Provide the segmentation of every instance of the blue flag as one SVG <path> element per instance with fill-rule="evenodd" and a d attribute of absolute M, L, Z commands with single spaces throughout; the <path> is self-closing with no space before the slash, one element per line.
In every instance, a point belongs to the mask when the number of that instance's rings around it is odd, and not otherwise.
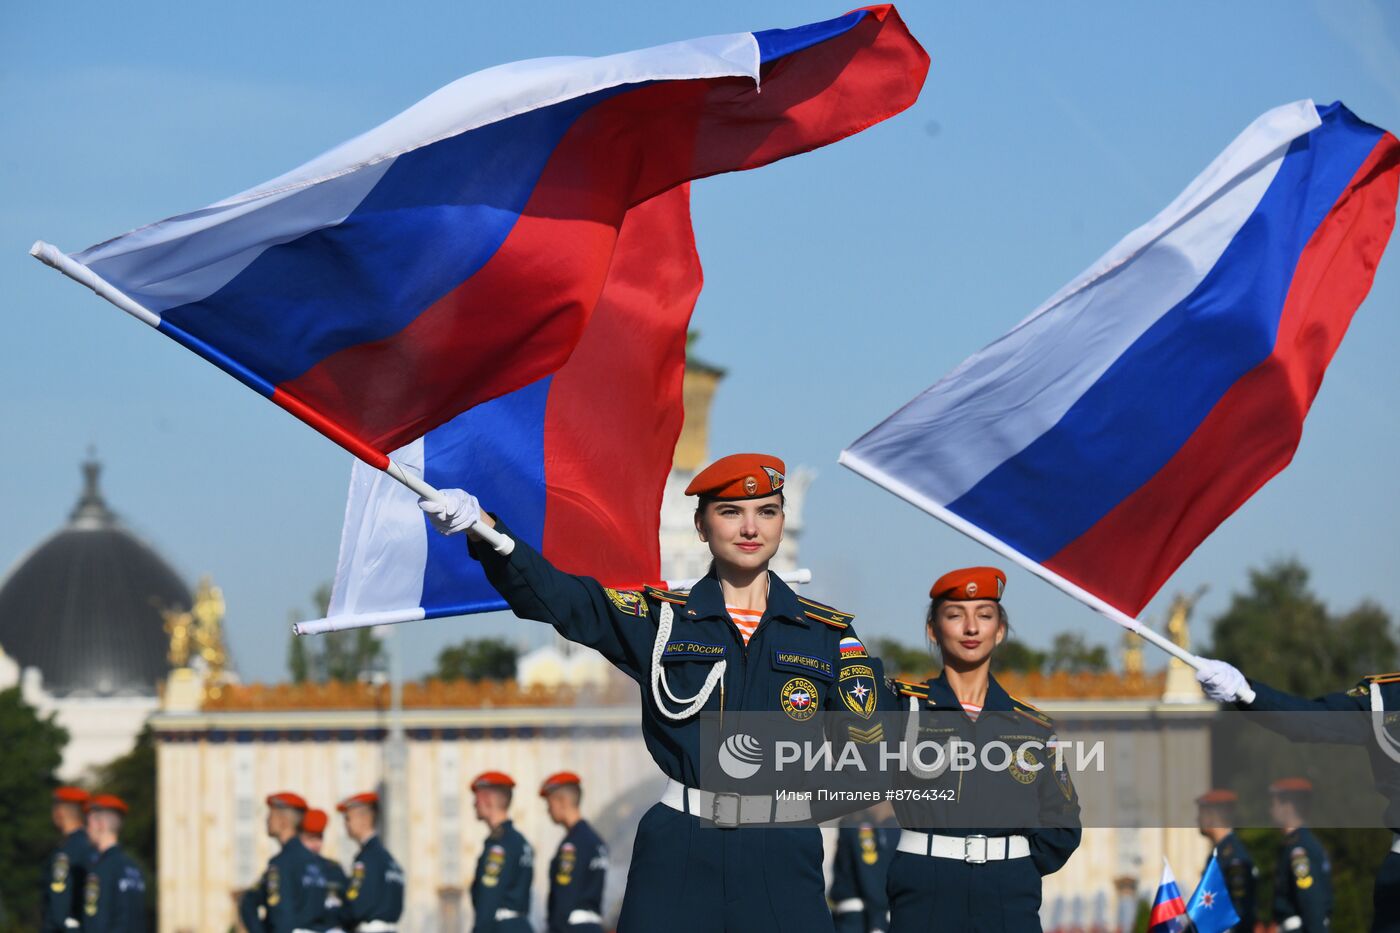
<path fill-rule="evenodd" d="M 1223 933 L 1239 923 L 1240 919 L 1234 907 L 1228 892 L 1223 874 L 1213 853 L 1204 873 L 1187 906 L 1186 912 L 1196 933 Z"/>

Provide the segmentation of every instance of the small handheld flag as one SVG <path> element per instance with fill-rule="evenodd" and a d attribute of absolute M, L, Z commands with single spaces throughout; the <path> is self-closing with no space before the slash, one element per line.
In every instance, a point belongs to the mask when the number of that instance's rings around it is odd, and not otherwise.
<path fill-rule="evenodd" d="M 1194 933 L 1224 933 L 1239 923 L 1240 919 L 1231 899 L 1215 853 L 1212 854 L 1204 873 L 1186 908 Z"/>
<path fill-rule="evenodd" d="M 1148 933 L 1180 933 L 1188 928 L 1188 919 L 1185 905 L 1176 880 L 1168 862 L 1164 857 L 1163 873 L 1154 899 L 1148 922 Z"/>

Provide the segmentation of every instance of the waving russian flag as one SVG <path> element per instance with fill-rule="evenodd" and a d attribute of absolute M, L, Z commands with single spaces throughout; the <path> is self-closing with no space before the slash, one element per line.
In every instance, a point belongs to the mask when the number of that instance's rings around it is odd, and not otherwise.
<path fill-rule="evenodd" d="M 628 212 L 596 310 L 574 353 L 559 370 L 521 389 L 473 408 L 393 453 L 394 461 L 440 488 L 466 488 L 509 521 L 512 531 L 564 569 L 590 575 L 618 587 L 660 581 L 659 520 L 661 501 L 681 425 L 687 325 L 701 287 L 701 270 L 690 223 L 688 186 L 677 187 Z M 338 563 L 327 620 L 297 626 L 302 633 L 483 612 L 507 607 L 459 537 L 444 537 L 431 529 L 413 493 L 381 471 L 359 461 L 353 466 Z"/>
<path fill-rule="evenodd" d="M 622 224 L 632 208 L 693 178 L 759 166 L 836 141 L 897 113 L 917 99 L 929 60 L 892 7 L 879 5 L 809 26 L 702 38 L 600 58 L 549 58 L 504 65 L 461 78 L 378 127 L 263 185 L 198 211 L 151 224 L 68 257 L 87 271 L 86 284 L 115 288 L 128 310 L 326 434 L 373 466 L 386 467 L 387 455 L 472 407 L 535 383 L 561 366 L 575 350 L 604 287 Z"/>
<path fill-rule="evenodd" d="M 1148 920 L 1148 933 L 1180 933 L 1188 927 L 1186 906 L 1176 880 L 1168 862 L 1164 859 L 1164 868 Z"/>
<path fill-rule="evenodd" d="M 1400 150 L 1395 137 L 1360 120 L 1338 102 L 1321 108 L 1306 100 L 1272 110 L 1255 121 L 1161 214 L 1133 233 L 1005 336 L 972 357 L 842 452 L 841 462 L 1068 590 L 1135 616 L 1207 535 L 1291 460 L 1322 376 L 1371 282 L 1394 225 Z"/>

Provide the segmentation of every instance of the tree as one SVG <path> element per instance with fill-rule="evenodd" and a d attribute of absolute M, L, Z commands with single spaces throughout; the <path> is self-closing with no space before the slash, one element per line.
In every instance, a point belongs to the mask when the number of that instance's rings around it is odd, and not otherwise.
<path fill-rule="evenodd" d="M 506 680 L 515 678 L 519 650 L 509 643 L 499 638 L 465 639 L 461 644 L 445 647 L 438 655 L 436 676 L 443 680 Z"/>
<path fill-rule="evenodd" d="M 287 661 L 290 677 L 294 683 L 337 681 L 350 682 L 367 679 L 379 666 L 383 659 L 383 645 L 370 627 L 331 633 L 315 636 L 293 636 L 288 649 Z M 322 584 L 313 594 L 312 599 L 317 615 L 324 617 L 329 607 L 331 592 L 329 584 Z M 291 614 L 294 620 L 302 616 L 295 609 Z"/>
<path fill-rule="evenodd" d="M 885 674 L 892 677 L 899 676 L 910 678 L 921 678 L 939 666 L 929 649 L 908 646 L 892 638 L 884 637 L 872 640 L 873 654 L 883 661 Z"/>
<path fill-rule="evenodd" d="M 1042 672 L 1047 660 L 1047 653 L 1032 648 L 1022 642 L 1008 638 L 996 650 L 992 657 L 992 669 L 994 673 L 1005 671 L 1027 674 Z"/>
<path fill-rule="evenodd" d="M 1082 634 L 1075 632 L 1063 632 L 1056 635 L 1053 641 L 1046 664 L 1049 672 L 1053 673 L 1062 671 L 1074 674 L 1107 671 L 1109 664 L 1106 647 L 1100 645 L 1090 646 L 1086 643 Z"/>
<path fill-rule="evenodd" d="M 1333 616 L 1308 587 L 1309 573 L 1298 561 L 1289 559 L 1250 572 L 1250 591 L 1234 594 L 1228 610 L 1212 622 L 1213 655 L 1242 669 L 1247 675 L 1294 694 L 1312 696 L 1349 687 L 1365 673 L 1394 670 L 1397 647 L 1390 618 L 1377 604 L 1365 602 L 1341 616 Z"/>
<path fill-rule="evenodd" d="M 59 838 L 50 820 L 50 799 L 57 782 L 54 775 L 62 760 L 62 751 L 68 739 L 67 732 L 54 721 L 54 716 L 41 717 L 24 701 L 18 687 L 0 691 L 0 744 L 4 762 L 0 769 L 0 903 L 5 904 L 8 925 L 0 929 L 31 929 L 37 922 L 39 876 L 42 865 Z"/>
<path fill-rule="evenodd" d="M 140 734 L 131 751 L 96 770 L 98 792 L 115 794 L 129 805 L 129 812 L 123 823 L 121 834 L 121 847 L 137 861 L 147 877 L 147 907 L 151 916 L 155 916 L 157 873 L 157 832 L 158 814 L 156 792 L 156 757 L 154 736 L 148 724 Z"/>

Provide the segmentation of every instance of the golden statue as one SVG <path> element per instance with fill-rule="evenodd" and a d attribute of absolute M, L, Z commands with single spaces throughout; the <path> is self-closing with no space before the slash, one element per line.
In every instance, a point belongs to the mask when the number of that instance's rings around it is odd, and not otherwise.
<path fill-rule="evenodd" d="M 174 609 L 160 610 L 164 621 L 164 629 L 169 639 L 168 660 L 173 668 L 184 668 L 188 666 L 190 657 L 191 637 L 194 621 L 192 614 L 188 611 L 182 612 Z"/>
<path fill-rule="evenodd" d="M 1132 631 L 1124 630 L 1123 635 L 1123 670 L 1126 677 L 1131 678 L 1143 677 L 1144 672 L 1144 656 L 1142 644 L 1143 639 Z"/>
<path fill-rule="evenodd" d="M 1190 650 L 1189 618 L 1195 605 L 1208 589 L 1207 585 L 1202 585 L 1190 596 L 1180 593 L 1175 595 L 1170 605 L 1168 617 L 1165 628 L 1167 634 L 1175 644 L 1185 650 Z"/>
<path fill-rule="evenodd" d="M 227 652 L 222 632 L 222 622 L 226 608 L 221 589 L 213 584 L 210 576 L 206 575 L 201 579 L 196 591 L 194 605 L 190 613 L 195 621 L 192 634 L 195 649 L 205 668 L 207 682 L 217 683 L 222 680 L 228 661 Z"/>

